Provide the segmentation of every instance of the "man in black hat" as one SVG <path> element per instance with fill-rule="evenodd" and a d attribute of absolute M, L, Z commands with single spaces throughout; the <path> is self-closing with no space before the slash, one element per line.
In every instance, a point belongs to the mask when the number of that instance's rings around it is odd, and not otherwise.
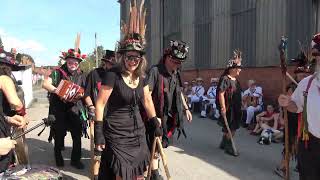
<path fill-rule="evenodd" d="M 85 101 L 89 111 L 89 115 L 94 115 L 95 106 L 94 105 L 97 99 L 97 97 L 101 84 L 102 79 L 106 70 L 110 69 L 115 63 L 116 62 L 115 58 L 115 54 L 114 51 L 106 50 L 105 54 L 101 60 L 101 66 L 93 70 L 87 75 L 86 81 L 85 96 L 84 94 Z"/>
<path fill-rule="evenodd" d="M 94 120 L 95 118 L 95 104 L 101 85 L 102 80 L 104 76 L 106 70 L 110 69 L 115 63 L 116 62 L 115 58 L 115 54 L 114 51 L 106 50 L 105 54 L 101 60 L 101 66 L 93 70 L 87 75 L 86 82 L 85 95 L 84 93 L 85 102 L 87 107 L 88 117 L 89 120 Z M 93 172 L 96 180 L 98 178 L 99 168 L 100 163 L 94 163 Z M 95 155 L 99 157 L 100 155 L 101 157 L 100 153 L 96 153 L 100 151 L 95 151 Z M 108 111 L 104 110 L 105 114 Z"/>
<path fill-rule="evenodd" d="M 51 130 L 53 134 L 54 142 L 54 151 L 56 163 L 58 167 L 64 167 L 64 161 L 61 152 L 64 146 L 64 138 L 67 131 L 71 132 L 73 142 L 73 146 L 71 158 L 71 165 L 78 169 L 84 169 L 84 164 L 80 161 L 81 157 L 81 139 L 83 127 L 85 120 L 86 120 L 85 113 L 81 100 L 78 100 L 70 102 L 62 99 L 58 94 L 57 88 L 62 80 L 66 80 L 73 83 L 83 87 L 85 79 L 83 74 L 79 68 L 80 62 L 84 60 L 85 55 L 81 55 L 80 50 L 69 49 L 68 52 L 62 52 L 61 58 L 67 62 L 61 66 L 54 70 L 49 77 L 46 77 L 43 84 L 43 88 L 47 90 L 50 94 L 49 105 L 49 114 L 54 115 L 56 120 Z"/>
<path fill-rule="evenodd" d="M 187 44 L 181 41 L 171 41 L 168 49 L 166 49 L 164 54 L 162 58 L 159 63 L 151 68 L 148 75 L 148 82 L 152 96 L 156 111 L 157 117 L 161 118 L 162 122 L 163 134 L 162 141 L 164 147 L 167 147 L 169 143 L 169 140 L 172 136 L 176 128 L 178 129 L 178 138 L 182 132 L 185 136 L 185 134 L 183 127 L 183 123 L 184 113 L 186 116 L 188 121 L 191 122 L 192 120 L 192 115 L 185 101 L 184 96 L 182 90 L 182 82 L 180 76 L 180 71 L 181 63 L 185 61 L 187 56 L 188 50 Z M 163 178 L 159 175 L 158 168 L 158 161 L 157 159 L 153 162 L 153 166 L 151 179 L 155 180 Z M 149 144 L 149 148 L 151 148 L 154 137 L 154 133 L 149 129 L 153 129 L 146 126 L 147 135 L 147 139 Z"/>

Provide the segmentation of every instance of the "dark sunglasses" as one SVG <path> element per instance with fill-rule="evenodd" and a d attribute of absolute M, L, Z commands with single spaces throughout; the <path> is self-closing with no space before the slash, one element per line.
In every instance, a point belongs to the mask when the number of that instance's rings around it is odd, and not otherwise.
<path fill-rule="evenodd" d="M 140 62 L 142 58 L 141 56 L 126 56 L 125 59 L 125 61 L 129 61 Z"/>

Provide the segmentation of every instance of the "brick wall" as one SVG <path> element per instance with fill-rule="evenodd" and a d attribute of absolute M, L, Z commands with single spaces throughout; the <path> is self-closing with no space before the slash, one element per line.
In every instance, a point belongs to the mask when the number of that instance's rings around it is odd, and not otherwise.
<path fill-rule="evenodd" d="M 247 80 L 252 79 L 256 81 L 258 85 L 263 88 L 264 98 L 265 103 L 276 102 L 277 98 L 282 91 L 282 77 L 281 72 L 279 67 L 261 67 L 256 68 L 243 68 L 240 74 L 239 79 L 241 86 L 243 90 L 247 89 Z M 186 70 L 182 72 L 182 77 L 183 81 L 187 81 L 191 82 L 191 80 L 201 76 L 204 80 L 206 91 L 210 85 L 210 79 L 213 77 L 220 77 L 224 69 L 205 69 L 203 70 Z M 293 76 L 293 66 L 288 68 L 289 73 Z M 287 82 L 288 84 L 290 80 L 288 78 Z"/>

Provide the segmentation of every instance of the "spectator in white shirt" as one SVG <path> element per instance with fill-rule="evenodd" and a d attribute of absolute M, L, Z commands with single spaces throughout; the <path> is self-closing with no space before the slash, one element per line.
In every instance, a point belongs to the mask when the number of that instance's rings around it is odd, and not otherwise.
<path fill-rule="evenodd" d="M 262 90 L 263 89 L 255 84 L 257 83 L 253 80 L 249 80 L 248 83 L 248 87 L 249 87 L 243 94 L 243 101 L 245 102 L 244 104 L 247 114 L 245 127 L 247 127 L 251 122 L 254 116 L 255 112 L 263 111 L 262 110 L 263 103 L 262 100 L 263 95 Z M 254 102 L 249 100 L 250 99 L 256 99 L 253 104 L 248 103 L 249 101 L 252 102 Z"/>
<path fill-rule="evenodd" d="M 320 133 L 320 109 L 319 111 L 320 103 L 320 33 L 313 37 L 312 44 L 312 55 L 315 59 L 315 74 L 311 75 L 299 82 L 298 86 L 294 92 L 291 97 L 286 95 L 282 95 L 278 98 L 279 106 L 286 107 L 289 112 L 303 113 L 302 117 L 298 131 L 299 144 L 298 151 L 298 161 L 299 167 L 300 179 L 307 180 L 318 180 L 320 177 Z"/>
<path fill-rule="evenodd" d="M 205 91 L 204 87 L 202 86 L 203 80 L 203 79 L 199 77 L 199 78 L 196 79 L 196 83 L 197 85 L 193 87 L 192 88 L 192 94 L 188 96 L 189 102 L 189 108 L 191 108 L 192 104 L 195 103 L 199 102 L 203 95 L 204 95 Z"/>
<path fill-rule="evenodd" d="M 203 96 L 202 103 L 201 117 L 207 117 L 207 107 L 210 106 L 211 106 L 210 110 L 213 114 L 214 118 L 218 119 L 219 117 L 219 112 L 216 108 L 216 103 L 215 105 L 216 98 L 216 94 L 217 86 L 219 79 L 217 78 L 211 78 L 211 87 L 208 89 L 207 94 L 206 96 Z"/>

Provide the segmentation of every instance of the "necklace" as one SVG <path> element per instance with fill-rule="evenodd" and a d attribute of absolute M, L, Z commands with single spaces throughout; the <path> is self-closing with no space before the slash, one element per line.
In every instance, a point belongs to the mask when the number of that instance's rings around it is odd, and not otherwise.
<path fill-rule="evenodd" d="M 135 80 L 134 80 L 128 76 L 124 78 L 128 79 L 127 80 L 129 84 L 136 85 L 136 84 Z"/>

